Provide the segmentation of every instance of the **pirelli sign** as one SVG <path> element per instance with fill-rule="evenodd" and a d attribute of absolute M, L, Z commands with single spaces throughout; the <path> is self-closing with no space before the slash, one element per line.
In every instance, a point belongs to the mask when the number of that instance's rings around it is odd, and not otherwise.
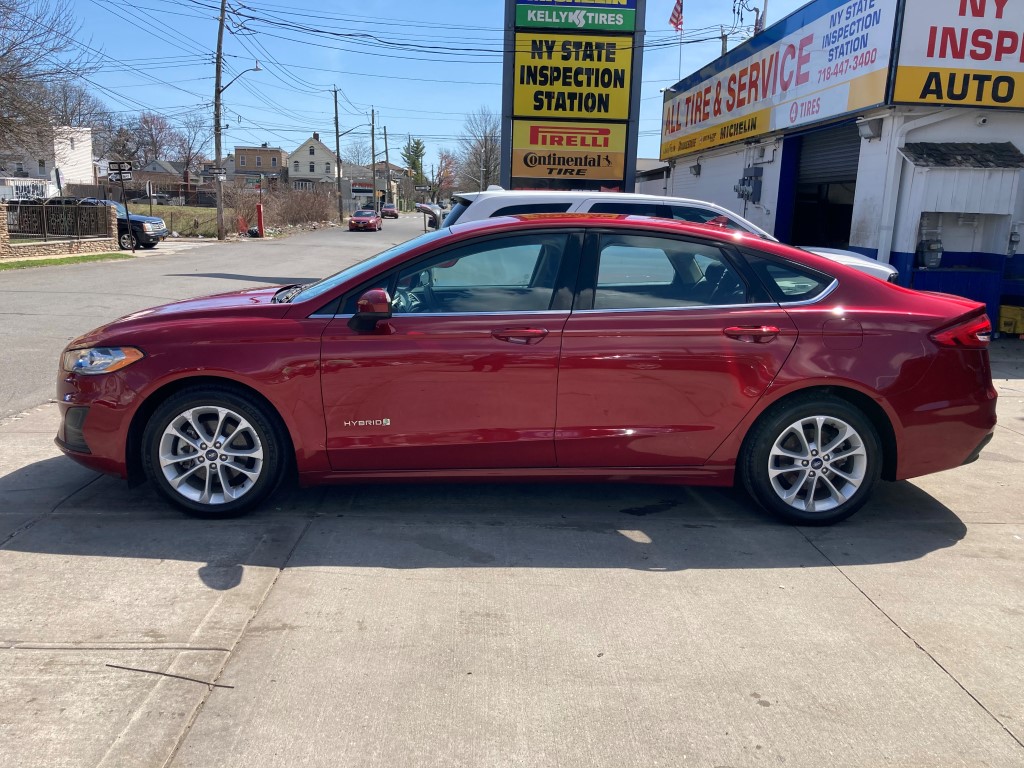
<path fill-rule="evenodd" d="M 623 177 L 625 161 L 626 126 L 618 123 L 570 123 L 524 120 L 515 120 L 513 131 L 512 175 L 519 178 L 573 181 L 583 179 L 606 181 Z"/>
<path fill-rule="evenodd" d="M 503 112 L 503 158 L 502 181 L 505 188 L 580 189 L 632 191 L 635 171 L 635 152 L 639 105 L 640 51 L 643 31 L 636 26 L 644 17 L 644 0 L 506 0 L 506 49 Z"/>

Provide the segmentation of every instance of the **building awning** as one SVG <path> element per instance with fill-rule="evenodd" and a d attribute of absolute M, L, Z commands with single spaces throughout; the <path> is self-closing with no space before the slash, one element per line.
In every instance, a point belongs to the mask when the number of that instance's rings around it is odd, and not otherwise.
<path fill-rule="evenodd" d="M 1024 154 L 1011 142 L 989 143 L 929 142 L 906 143 L 901 152 L 910 162 L 919 167 L 946 168 L 978 168 L 1009 169 L 1024 168 Z"/>

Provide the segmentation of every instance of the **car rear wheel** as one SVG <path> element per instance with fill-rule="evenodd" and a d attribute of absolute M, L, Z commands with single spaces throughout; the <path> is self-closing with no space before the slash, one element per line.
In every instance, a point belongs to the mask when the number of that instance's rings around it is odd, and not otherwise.
<path fill-rule="evenodd" d="M 746 440 L 739 467 L 744 484 L 750 494 L 765 508 L 789 522 L 804 525 L 828 525 L 848 518 L 866 502 L 879 476 L 882 461 L 880 442 L 874 426 L 864 414 L 846 401 L 825 395 L 791 401 L 767 412 L 757 423 Z"/>
<path fill-rule="evenodd" d="M 143 437 L 143 462 L 148 478 L 165 497 L 191 514 L 206 517 L 226 517 L 241 514 L 253 508 L 274 491 L 282 479 L 286 462 L 284 451 L 287 441 L 275 415 L 246 395 L 224 388 L 211 387 L 183 391 L 171 397 L 158 407 L 146 426 Z"/>
<path fill-rule="evenodd" d="M 131 249 L 138 246 L 137 240 L 131 234 L 126 232 L 119 235 L 119 245 L 120 249 L 127 250 Z"/>

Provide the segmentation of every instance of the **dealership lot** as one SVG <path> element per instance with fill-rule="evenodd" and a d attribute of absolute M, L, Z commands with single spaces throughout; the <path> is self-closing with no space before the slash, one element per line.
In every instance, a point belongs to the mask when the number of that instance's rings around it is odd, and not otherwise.
<path fill-rule="evenodd" d="M 1003 339 L 993 346 L 994 374 L 1001 396 L 996 437 L 977 463 L 950 472 L 881 487 L 872 503 L 849 521 L 826 530 L 779 525 L 738 491 L 629 485 L 369 485 L 290 490 L 253 515 L 236 520 L 204 521 L 183 517 L 148 489 L 94 475 L 61 456 L 52 443 L 58 413 L 53 403 L 34 406 L 0 421 L 0 575 L 5 586 L 0 613 L 0 718 L 5 734 L 0 766 L 142 766 L 705 765 L 1010 766 L 1024 764 L 1024 527 L 1019 496 L 1024 458 L 1024 342 Z M 325 273 L 298 254 L 272 274 L 263 249 L 291 246 L 261 242 L 246 269 L 216 266 L 212 248 L 201 250 L 221 281 Z M 157 253 L 132 267 L 160 269 Z M 175 272 L 194 281 L 197 269 L 176 265 Z"/>

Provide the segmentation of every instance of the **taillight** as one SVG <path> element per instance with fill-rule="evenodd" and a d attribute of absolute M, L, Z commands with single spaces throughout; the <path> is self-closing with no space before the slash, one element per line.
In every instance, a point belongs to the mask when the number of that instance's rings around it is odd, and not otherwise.
<path fill-rule="evenodd" d="M 945 347 L 972 348 L 987 348 L 991 339 L 992 327 L 987 315 L 983 314 L 931 333 L 930 337 L 937 345 Z"/>

